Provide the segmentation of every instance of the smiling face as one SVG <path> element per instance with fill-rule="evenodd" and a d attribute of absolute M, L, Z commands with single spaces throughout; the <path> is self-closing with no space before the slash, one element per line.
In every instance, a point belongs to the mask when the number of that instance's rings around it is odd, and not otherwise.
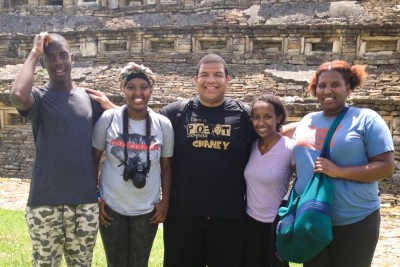
<path fill-rule="evenodd" d="M 328 116 L 337 116 L 345 106 L 345 102 L 349 92 L 349 85 L 347 85 L 341 74 L 338 72 L 333 70 L 331 71 L 325 71 L 319 76 L 316 88 L 316 96 L 318 101 L 321 105 L 325 115 Z"/>
<path fill-rule="evenodd" d="M 273 135 L 277 133 L 277 125 L 282 121 L 282 116 L 277 116 L 275 109 L 273 104 L 263 101 L 256 101 L 252 108 L 252 123 L 254 128 L 256 132 L 260 138 L 268 137 L 269 135 Z"/>
<path fill-rule="evenodd" d="M 222 63 L 205 63 L 200 66 L 198 74 L 195 77 L 195 82 L 197 89 L 199 93 L 199 99 L 202 104 L 206 106 L 211 107 L 219 106 L 224 101 L 225 93 L 230 78 L 227 74 L 226 76 L 224 66 Z"/>
<path fill-rule="evenodd" d="M 45 52 L 43 58 L 43 64 L 47 71 L 49 75 L 50 83 L 57 86 L 52 87 L 61 87 L 71 84 L 71 78 L 72 56 L 70 52 L 68 43 L 65 39 L 57 38 L 52 41 L 45 49 Z"/>
<path fill-rule="evenodd" d="M 152 90 L 148 82 L 139 78 L 135 78 L 128 81 L 124 87 L 123 91 L 127 102 L 128 110 L 129 117 L 133 119 L 144 119 L 147 112 L 147 108 L 152 92 Z"/>

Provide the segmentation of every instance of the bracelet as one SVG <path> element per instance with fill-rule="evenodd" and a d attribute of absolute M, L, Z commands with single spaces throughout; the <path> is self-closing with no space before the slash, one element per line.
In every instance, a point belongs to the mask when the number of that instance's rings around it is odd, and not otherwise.
<path fill-rule="evenodd" d="M 99 188 L 97 188 L 97 191 L 98 203 L 100 203 L 104 202 L 104 200 L 101 196 Z"/>

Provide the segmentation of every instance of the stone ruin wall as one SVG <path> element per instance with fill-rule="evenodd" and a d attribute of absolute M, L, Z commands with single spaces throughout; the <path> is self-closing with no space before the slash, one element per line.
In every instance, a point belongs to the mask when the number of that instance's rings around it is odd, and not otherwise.
<path fill-rule="evenodd" d="M 93 3 L 86 1 L 64 0 L 64 7 L 33 8 L 43 2 L 29 0 L 30 5 L 24 4 L 24 0 L 16 0 L 23 4 L 18 7 L 3 6 L 3 12 L 8 15 L 11 23 L 15 21 L 14 13 L 23 12 L 28 17 L 19 17 L 26 27 L 34 24 L 27 18 L 34 15 L 54 15 L 53 19 L 59 30 L 69 41 L 76 57 L 73 78 L 79 86 L 98 89 L 106 93 L 117 103 L 122 103 L 117 81 L 120 68 L 130 60 L 150 66 L 159 76 L 150 105 L 156 109 L 181 97 L 187 97 L 195 94 L 193 81 L 194 66 L 201 57 L 210 52 L 220 53 L 230 66 L 232 79 L 227 95 L 248 102 L 262 93 L 272 93 L 280 96 L 285 100 L 291 121 L 296 121 L 307 113 L 318 109 L 314 99 L 310 98 L 306 91 L 308 79 L 318 64 L 333 59 L 342 59 L 359 64 L 368 64 L 369 77 L 362 89 L 353 93 L 349 102 L 355 106 L 372 108 L 382 115 L 392 132 L 396 150 L 400 148 L 400 80 L 399 76 L 400 56 L 400 13 L 396 5 L 387 1 L 360 1 L 362 5 L 370 11 L 369 18 L 380 17 L 363 23 L 351 23 L 341 20 L 336 23 L 327 23 L 322 13 L 320 21 L 314 17 L 312 23 L 263 23 L 266 19 L 250 14 L 256 4 L 298 1 L 198 1 L 195 8 L 196 1 L 148 1 L 144 3 L 156 2 L 156 5 L 142 5 L 128 6 L 111 8 L 103 5 L 104 0 Z M 41 30 L 57 31 L 56 27 L 46 28 L 39 20 L 40 30 L 20 34 L 10 33 L 0 34 L 0 65 L 0 96 L 0 163 L 0 177 L 28 177 L 32 163 L 34 150 L 29 122 L 19 116 L 9 101 L 8 96 L 15 74 L 30 50 L 34 34 Z M 183 3 L 183 12 L 187 9 L 193 12 L 210 14 L 214 9 L 221 9 L 226 4 L 251 7 L 245 11 L 236 9 L 205 18 L 213 18 L 211 22 L 193 25 L 148 25 L 133 14 L 156 13 L 163 7 L 163 15 L 176 8 L 173 2 Z M 107 17 L 106 21 L 92 20 L 92 25 L 74 24 L 72 30 L 60 27 L 57 15 L 60 9 L 67 14 L 80 12 L 96 17 Z M 388 188 L 400 183 L 400 153 L 396 152 L 397 172 L 387 183 Z M 38 64 L 35 79 L 36 85 L 44 84 L 48 76 Z M 72 20 L 66 15 L 63 22 L 67 25 Z M 391 13 L 384 6 L 389 4 Z M 168 18 L 177 19 L 173 14 Z"/>
<path fill-rule="evenodd" d="M 400 3 L 396 0 L 357 0 L 353 1 L 345 0 L 0 0 L 0 11 L 6 12 L 10 14 L 21 15 L 36 15 L 34 16 L 48 15 L 71 14 L 85 16 L 112 17 L 116 16 L 145 13 L 172 13 L 183 12 L 187 13 L 200 12 L 206 12 L 211 10 L 247 8 L 252 5 L 277 4 L 296 3 L 294 4 L 311 3 L 353 2 L 357 2 L 365 7 L 371 15 L 385 23 L 396 21 L 398 15 L 397 10 L 392 7 Z"/>

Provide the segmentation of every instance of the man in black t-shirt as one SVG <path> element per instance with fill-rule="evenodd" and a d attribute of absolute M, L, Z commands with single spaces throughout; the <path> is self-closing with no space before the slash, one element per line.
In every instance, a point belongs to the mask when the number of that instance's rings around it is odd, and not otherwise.
<path fill-rule="evenodd" d="M 169 212 L 168 217 L 164 224 L 164 242 L 165 248 L 164 267 L 228 267 L 243 266 L 244 238 L 245 190 L 245 182 L 243 174 L 247 159 L 248 141 L 251 129 L 248 112 L 240 102 L 225 98 L 225 93 L 230 78 L 225 60 L 216 54 L 209 54 L 201 59 L 197 66 L 196 73 L 194 80 L 198 91 L 198 96 L 190 100 L 183 112 L 181 102 L 172 103 L 161 109 L 160 113 L 168 117 L 175 127 L 175 145 L 172 170 L 173 174 Z"/>

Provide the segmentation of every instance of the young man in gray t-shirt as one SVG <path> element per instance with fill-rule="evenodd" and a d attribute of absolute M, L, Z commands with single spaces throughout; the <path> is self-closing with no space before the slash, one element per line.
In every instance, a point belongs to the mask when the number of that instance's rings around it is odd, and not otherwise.
<path fill-rule="evenodd" d="M 35 266 L 59 266 L 64 255 L 68 266 L 90 266 L 98 228 L 98 210 L 96 186 L 97 182 L 97 176 L 94 172 L 91 149 L 91 140 L 93 123 L 101 114 L 103 110 L 96 101 L 91 101 L 89 94 L 82 89 L 76 87 L 71 79 L 72 57 L 68 43 L 65 38 L 59 35 L 43 32 L 35 36 L 33 47 L 21 69 L 17 75 L 11 90 L 11 100 L 22 116 L 27 116 L 31 120 L 36 144 L 36 153 L 26 214 L 33 250 L 31 263 Z M 33 88 L 33 83 L 35 68 L 39 58 L 43 66 L 48 71 L 49 81 L 45 86 L 38 88 Z M 95 93 L 94 98 L 102 98 L 101 93 Z"/>

